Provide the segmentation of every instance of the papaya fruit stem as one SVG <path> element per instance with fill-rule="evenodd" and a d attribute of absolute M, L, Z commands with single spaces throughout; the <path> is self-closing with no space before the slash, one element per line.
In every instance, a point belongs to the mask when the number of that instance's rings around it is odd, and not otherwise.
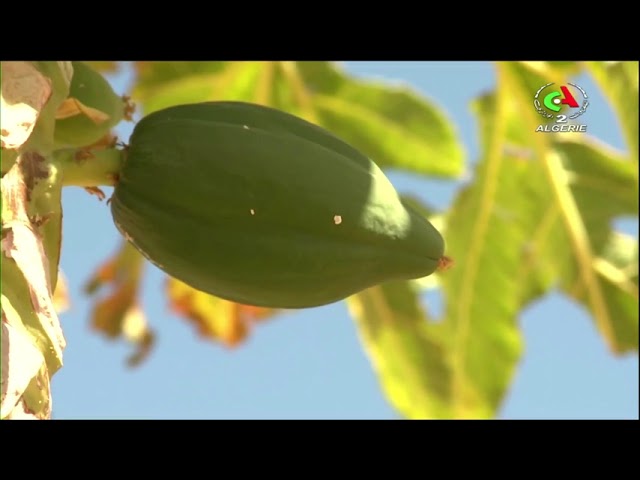
<path fill-rule="evenodd" d="M 125 157 L 125 150 L 108 148 L 95 150 L 83 149 L 65 149 L 57 150 L 53 155 L 55 164 L 62 174 L 62 182 L 63 186 L 95 187 L 100 186 L 115 186 Z"/>

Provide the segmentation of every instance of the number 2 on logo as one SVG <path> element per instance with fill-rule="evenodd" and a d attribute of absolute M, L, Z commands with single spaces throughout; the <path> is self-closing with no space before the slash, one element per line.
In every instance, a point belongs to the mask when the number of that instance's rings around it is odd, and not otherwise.
<path fill-rule="evenodd" d="M 557 118 L 556 123 L 567 123 L 567 116 L 565 115 L 557 115 Z"/>

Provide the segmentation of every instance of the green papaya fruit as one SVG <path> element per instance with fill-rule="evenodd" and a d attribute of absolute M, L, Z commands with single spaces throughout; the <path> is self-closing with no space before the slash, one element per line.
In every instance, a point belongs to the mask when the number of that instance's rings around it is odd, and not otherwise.
<path fill-rule="evenodd" d="M 135 126 L 110 204 L 114 223 L 122 234 L 147 258 L 166 273 L 202 291 L 234 302 L 273 308 L 308 308 L 332 303 L 371 286 L 391 280 L 419 278 L 434 273 L 445 250 L 442 236 L 426 219 L 404 203 L 382 170 L 371 160 L 329 132 L 302 119 L 268 107 L 240 102 L 208 102 L 171 107 L 148 115 Z"/>
<path fill-rule="evenodd" d="M 54 139 L 57 147 L 82 147 L 91 145 L 109 133 L 112 128 L 125 118 L 127 103 L 124 98 L 116 94 L 110 84 L 102 74 L 83 62 L 73 61 L 73 72 L 68 99 L 74 99 L 80 102 L 82 108 L 86 108 L 84 113 L 79 111 L 74 115 L 57 119 L 54 134 Z M 93 119 L 85 113 L 91 111 L 88 109 L 94 110 L 95 115 Z"/>

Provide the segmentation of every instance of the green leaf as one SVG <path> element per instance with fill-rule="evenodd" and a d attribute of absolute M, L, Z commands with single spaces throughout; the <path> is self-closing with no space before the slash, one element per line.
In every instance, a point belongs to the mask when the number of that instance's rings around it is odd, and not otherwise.
<path fill-rule="evenodd" d="M 328 62 L 205 62 L 197 67 L 190 62 L 168 62 L 159 66 L 154 63 L 143 62 L 137 65 L 140 81 L 134 92 L 136 99 L 141 99 L 147 113 L 175 104 L 213 100 L 242 100 L 271 106 L 302 117 L 329 130 L 369 156 L 380 165 L 445 177 L 454 177 L 462 174 L 464 153 L 454 128 L 441 109 L 432 102 L 407 88 L 401 88 L 352 78 Z"/>
<path fill-rule="evenodd" d="M 255 94 L 256 88 L 263 65 L 259 62 L 235 62 L 227 64 L 226 68 L 216 73 L 190 75 L 162 83 L 154 84 L 154 88 L 144 94 L 144 113 L 148 114 L 173 105 L 219 100 L 235 100 L 252 101 Z"/>
<path fill-rule="evenodd" d="M 338 67 L 328 62 L 296 62 L 307 94 L 313 98 L 319 122 L 368 155 L 381 166 L 405 169 L 418 173 L 436 176 L 453 177 L 462 175 L 464 167 L 464 152 L 454 127 L 440 107 L 408 86 L 393 86 L 377 81 L 361 80 L 349 76 Z"/>
<path fill-rule="evenodd" d="M 620 154 L 609 147 L 585 136 L 581 139 L 558 139 L 554 145 L 561 158 L 562 165 L 566 171 L 566 176 L 588 232 L 592 249 L 600 252 L 609 235 L 609 228 L 614 217 L 624 215 L 638 215 L 639 207 L 639 190 L 633 164 Z"/>
<path fill-rule="evenodd" d="M 575 76 L 580 74 L 583 70 L 583 66 L 580 62 L 572 61 L 551 61 L 542 63 L 547 63 L 550 68 L 561 74 L 565 76 Z"/>
<path fill-rule="evenodd" d="M 445 114 L 435 103 L 406 87 L 398 87 L 345 77 L 338 88 L 334 78 L 330 94 L 315 93 L 313 97 L 319 120 L 322 125 L 340 135 L 343 139 L 362 151 L 383 167 L 391 167 L 409 170 L 417 173 L 445 177 L 458 177 L 464 172 L 464 151 L 458 140 L 455 128 Z"/>
<path fill-rule="evenodd" d="M 610 147 L 602 146 L 580 133 L 564 134 L 535 133 L 535 127 L 541 122 L 535 113 L 528 110 L 522 116 L 524 127 L 530 134 L 530 143 L 534 148 L 534 157 L 544 173 L 546 187 L 542 187 L 539 207 L 547 216 L 540 231 L 534 232 L 527 252 L 528 262 L 533 268 L 533 274 L 527 277 L 538 282 L 535 287 L 525 285 L 524 299 L 531 300 L 534 293 L 539 294 L 555 282 L 566 292 L 572 293 L 578 284 L 585 288 L 581 298 L 590 311 L 599 331 L 613 352 L 620 353 L 626 341 L 618 337 L 616 323 L 634 322 L 628 316 L 619 319 L 612 313 L 617 310 L 616 299 L 610 296 L 611 290 L 605 288 L 596 269 L 597 259 L 611 233 L 611 221 L 620 214 L 638 214 L 637 166 L 615 153 Z M 502 69 L 505 87 L 519 102 L 526 103 L 531 87 L 531 74 L 521 64 L 505 64 Z M 529 179 L 528 185 L 535 185 Z"/>
<path fill-rule="evenodd" d="M 639 327 L 638 308 L 638 240 L 629 235 L 613 232 L 610 236 L 603 252 L 594 262 L 594 268 L 597 273 L 598 287 L 602 290 L 611 322 L 611 329 L 616 350 L 619 354 L 638 350 Z M 573 298 L 580 303 L 588 306 L 589 300 L 586 296 L 584 285 L 581 281 L 567 293 Z"/>
<path fill-rule="evenodd" d="M 587 67 L 593 77 L 600 87 L 605 97 L 609 99 L 616 114 L 617 119 L 620 124 L 630 152 L 630 157 L 636 164 L 636 179 L 637 177 L 638 149 L 638 139 L 639 132 L 638 127 L 639 73 L 639 62 L 635 61 L 618 62 L 588 62 Z"/>
<path fill-rule="evenodd" d="M 620 157 L 611 150 L 586 139 L 582 142 L 574 141 L 557 141 L 554 148 L 562 162 L 557 163 L 556 175 L 567 179 L 570 194 L 579 212 L 578 221 L 583 225 L 589 246 L 590 258 L 586 261 L 581 259 L 562 216 L 564 207 L 553 195 L 550 188 L 540 187 L 540 210 L 544 213 L 526 248 L 523 264 L 530 282 L 524 283 L 524 301 L 528 303 L 546 292 L 555 285 L 590 310 L 605 337 L 616 352 L 623 352 L 630 348 L 637 348 L 637 334 L 633 337 L 633 330 L 638 328 L 637 306 L 638 302 L 637 287 L 633 288 L 621 272 L 606 260 L 610 254 L 612 238 L 617 238 L 617 234 L 610 229 L 613 219 L 621 215 L 638 214 L 638 187 L 634 180 L 632 164 Z M 588 294 L 584 287 L 590 281 L 581 268 L 581 262 L 587 263 L 597 293 Z M 545 190 L 549 192 L 546 197 L 541 195 Z M 594 301 L 598 302 L 597 309 L 592 305 Z"/>
<path fill-rule="evenodd" d="M 575 76 L 580 74 L 584 68 L 582 62 L 570 61 L 520 61 L 518 62 L 508 61 L 498 62 L 498 64 L 509 65 L 518 65 L 534 83 L 542 79 L 547 79 L 548 81 L 541 83 L 533 90 L 532 94 L 536 92 L 538 88 L 544 85 L 550 81 L 555 81 L 561 78 L 567 78 L 571 76 Z"/>
<path fill-rule="evenodd" d="M 311 94 L 330 95 L 337 95 L 340 90 L 349 79 L 340 68 L 331 62 L 311 61 L 304 61 L 300 62 L 295 62 L 302 81 L 306 88 Z"/>
<path fill-rule="evenodd" d="M 112 61 L 87 61 L 86 63 L 96 70 L 102 73 L 109 74 L 115 73 L 119 71 L 121 67 L 122 62 Z"/>
<path fill-rule="evenodd" d="M 347 300 L 350 311 L 356 323 L 362 343 L 379 378 L 385 393 L 395 408 L 404 416 L 414 419 L 442 419 L 451 418 L 452 414 L 450 399 L 450 369 L 446 362 L 444 340 L 429 333 L 430 326 L 416 294 L 408 282 L 393 282 L 369 289 L 351 297 Z"/>
<path fill-rule="evenodd" d="M 531 185 L 537 182 L 536 164 L 505 152 L 508 114 L 513 98 L 508 95 L 500 95 L 497 105 L 485 103 L 478 106 L 477 114 L 487 136 L 486 149 L 478 165 L 473 183 L 462 189 L 447 216 L 447 254 L 456 261 L 454 267 L 442 275 L 441 282 L 445 293 L 446 316 L 442 325 L 452 340 L 448 354 L 452 367 L 452 384 L 451 403 L 456 418 L 491 418 L 499 407 L 511 382 L 522 351 L 522 337 L 517 324 L 517 318 L 521 308 L 521 283 L 525 280 L 521 266 L 522 251 L 538 221 L 537 195 Z"/>
<path fill-rule="evenodd" d="M 349 299 L 350 303 L 360 302 L 359 310 L 355 310 L 356 318 L 369 352 L 391 402 L 405 415 L 430 418 L 493 418 L 510 385 L 522 351 L 522 338 L 516 321 L 522 308 L 522 285 L 527 283 L 527 273 L 522 264 L 523 252 L 544 213 L 540 208 L 540 201 L 544 199 L 539 187 L 545 185 L 543 173 L 539 165 L 527 158 L 509 153 L 509 112 L 519 110 L 514 98 L 504 95 L 497 105 L 485 98 L 477 107 L 481 130 L 487 135 L 486 148 L 476 170 L 473 182 L 462 189 L 446 216 L 445 237 L 448 255 L 455 259 L 454 268 L 438 274 L 445 298 L 445 318 L 436 325 L 423 320 L 412 325 L 412 344 L 407 345 L 368 334 L 383 325 L 393 325 L 394 333 L 404 339 L 403 330 L 408 323 L 397 309 L 386 309 L 385 303 L 368 291 Z M 423 362 L 433 365 L 437 372 L 428 369 Z M 516 140 L 522 136 L 522 131 L 514 131 Z M 418 357 L 414 350 L 423 351 L 424 358 Z M 378 312 L 389 311 L 387 320 Z M 428 384 L 435 379 L 443 383 Z M 405 305 L 411 305 L 411 301 L 404 299 Z"/>
<path fill-rule="evenodd" d="M 228 66 L 229 62 L 176 61 L 135 61 L 134 66 L 136 74 L 135 87 L 133 91 L 134 96 L 144 102 L 155 94 L 155 89 L 159 87 L 162 88 L 168 83 L 185 78 L 201 75 L 214 75 L 220 73 Z"/>

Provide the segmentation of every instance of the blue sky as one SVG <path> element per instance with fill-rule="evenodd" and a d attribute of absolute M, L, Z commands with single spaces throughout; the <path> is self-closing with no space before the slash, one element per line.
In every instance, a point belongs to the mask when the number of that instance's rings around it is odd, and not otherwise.
<path fill-rule="evenodd" d="M 155 350 L 141 367 L 129 370 L 124 363 L 132 348 L 123 341 L 112 342 L 90 331 L 90 301 L 82 294 L 82 287 L 96 267 L 116 250 L 120 241 L 106 204 L 79 188 L 66 188 L 63 195 L 64 221 L 61 267 L 69 284 L 72 308 L 60 316 L 68 344 L 64 354 L 64 367 L 53 377 L 53 417 L 59 419 L 95 418 L 100 419 L 247 419 L 389 419 L 400 418 L 386 400 L 359 341 L 357 332 L 343 302 L 284 315 L 255 327 L 247 342 L 234 351 L 198 337 L 190 324 L 169 313 L 162 291 L 163 274 L 148 263 L 143 292 L 143 305 L 151 325 L 159 335 Z M 525 351 L 514 382 L 498 415 L 501 419 L 615 418 L 638 418 L 638 355 L 612 357 L 583 308 L 554 293 L 523 312 L 520 321 L 525 339 Z M 473 97 L 494 85 L 494 73 L 489 62 L 345 62 L 345 68 L 356 75 L 408 84 L 441 106 L 454 122 L 467 153 L 467 161 L 473 161 L 478 153 L 475 122 L 468 105 Z M 580 77 L 576 80 L 592 97 L 587 116 L 589 133 L 623 150 L 623 138 L 607 104 L 589 77 Z M 392 172 L 388 176 L 400 191 L 417 194 L 443 209 L 451 202 L 457 186 L 453 183 L 423 180 Z M 127 93 L 129 72 L 109 77 L 118 94 Z M 621 230 L 638 235 L 637 220 L 618 222 Z M 128 139 L 132 126 L 125 123 L 118 131 L 122 140 Z"/>

